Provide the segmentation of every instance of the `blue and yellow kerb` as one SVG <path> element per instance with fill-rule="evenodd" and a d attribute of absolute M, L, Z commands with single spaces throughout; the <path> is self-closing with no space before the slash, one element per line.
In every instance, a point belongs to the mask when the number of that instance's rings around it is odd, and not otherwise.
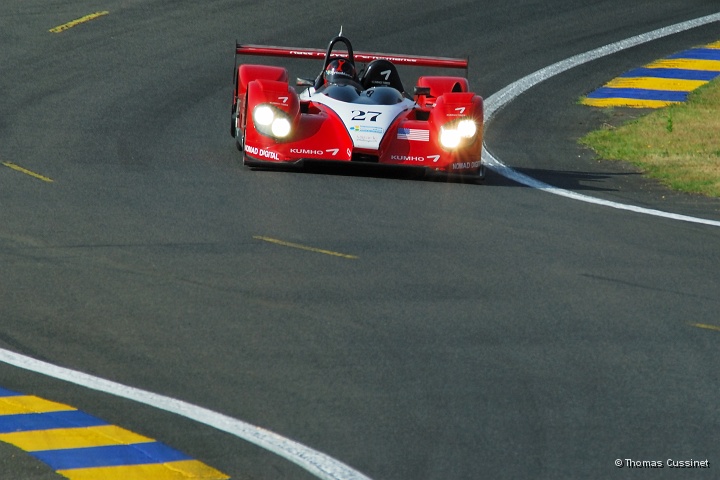
<path fill-rule="evenodd" d="M 122 479 L 187 480 L 199 479 L 206 480 L 228 479 L 228 476 L 180 452 L 154 440 L 113 425 L 66 405 L 50 401 L 34 396 L 20 394 L 0 387 L 0 441 L 15 445 L 48 465 L 59 474 L 72 480 L 118 480 Z"/>
<path fill-rule="evenodd" d="M 580 99 L 582 104 L 599 107 L 659 108 L 686 101 L 689 93 L 719 76 L 720 72 L 720 41 L 703 46 L 683 51 L 639 68 L 631 70 Z"/>

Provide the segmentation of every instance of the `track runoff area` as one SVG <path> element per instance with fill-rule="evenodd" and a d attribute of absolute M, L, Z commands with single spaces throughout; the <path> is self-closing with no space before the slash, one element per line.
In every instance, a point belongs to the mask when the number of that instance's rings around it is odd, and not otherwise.
<path fill-rule="evenodd" d="M 546 67 L 515 82 L 489 97 L 485 101 L 485 125 L 489 125 L 494 116 L 507 105 L 529 89 L 548 79 L 580 65 L 658 39 L 720 21 L 720 12 L 696 19 L 676 24 L 639 35 L 580 54 Z M 483 154 L 483 161 L 488 167 L 507 178 L 523 185 L 579 201 L 632 212 L 675 220 L 720 227 L 720 221 L 711 220 L 609 201 L 552 186 L 521 173 L 509 167 L 496 157 L 484 145 Z"/>
<path fill-rule="evenodd" d="M 0 348 L 0 361 L 13 366 L 167 411 L 215 428 L 261 447 L 298 465 L 318 478 L 325 480 L 370 480 L 369 478 L 336 459 L 274 433 L 202 407 L 44 362 Z M 136 461 L 132 468 L 149 461 L 154 473 L 142 478 L 164 478 L 157 473 L 176 461 L 198 471 L 194 473 L 186 472 L 185 479 L 216 478 L 228 478 L 222 473 L 198 463 L 182 454 L 153 440 L 113 426 L 65 405 L 0 388 L 0 405 L 4 405 L 0 413 L 8 421 L 29 421 L 28 415 L 36 415 L 41 424 L 35 427 L 22 427 L 29 431 L 48 430 L 65 427 L 56 423 L 63 417 L 75 415 L 93 422 L 88 428 L 113 431 L 115 440 L 137 445 L 130 454 L 143 456 L 144 460 Z M 485 121 L 487 125 L 499 111 L 523 93 L 541 82 L 587 62 L 657 39 L 720 21 L 720 13 L 663 28 L 602 47 L 570 58 L 540 70 L 515 82 L 485 100 Z M 507 178 L 527 186 L 577 200 L 614 208 L 690 222 L 720 226 L 720 222 L 669 213 L 602 200 L 550 186 L 518 172 L 507 166 L 484 148 L 483 159 L 488 166 Z M 33 454 L 64 475 L 70 470 L 76 470 L 78 480 L 83 469 L 96 467 L 107 468 L 106 460 L 96 460 L 96 464 L 88 463 L 88 457 L 82 458 L 66 455 L 68 444 L 60 443 L 47 454 L 37 453 Z M 31 433 L 14 436 L 14 443 L 29 452 L 41 452 L 48 449 L 48 443 L 38 447 L 38 443 L 50 440 L 39 440 Z M 115 444 L 90 446 L 86 451 L 82 444 L 90 441 L 86 438 L 79 440 L 78 454 L 92 451 L 106 453 L 117 448 L 126 449 Z M 0 439 L 7 442 L 10 438 L 6 436 Z M 708 48 L 717 48 L 718 44 L 713 44 Z"/>

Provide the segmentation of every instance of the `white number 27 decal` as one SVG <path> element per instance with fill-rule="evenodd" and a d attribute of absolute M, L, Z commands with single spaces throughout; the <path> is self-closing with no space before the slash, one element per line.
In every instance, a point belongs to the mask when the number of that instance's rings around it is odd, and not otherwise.
<path fill-rule="evenodd" d="M 353 114 L 352 121 L 368 121 L 375 122 L 382 112 L 376 112 L 372 111 L 364 112 L 366 111 L 353 110 L 351 113 Z"/>

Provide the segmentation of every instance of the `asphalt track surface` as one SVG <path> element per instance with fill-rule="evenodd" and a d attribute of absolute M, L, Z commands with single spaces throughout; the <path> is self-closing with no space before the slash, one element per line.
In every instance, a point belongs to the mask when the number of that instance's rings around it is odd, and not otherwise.
<path fill-rule="evenodd" d="M 0 158 L 52 179 L 52 183 L 0 166 L 0 348 L 199 405 L 268 429 L 330 455 L 374 479 L 437 479 L 716 478 L 718 467 L 720 332 L 707 327 L 720 326 L 720 229 L 590 205 L 528 188 L 491 172 L 483 185 L 419 181 L 394 177 L 258 172 L 243 168 L 228 132 L 234 41 L 323 48 L 341 26 L 357 49 L 415 54 L 471 57 L 470 82 L 485 97 L 530 73 L 571 56 L 661 27 L 717 12 L 716 2 L 695 0 L 571 2 L 417 2 L 411 6 L 374 2 L 331 6 L 324 2 L 178 1 L 39 2 L 4 2 L 0 8 Z M 671 193 L 620 164 L 599 162 L 574 142 L 584 132 L 629 115 L 626 111 L 605 112 L 576 105 L 578 97 L 624 71 L 679 50 L 719 39 L 717 23 L 658 40 L 578 67 L 532 88 L 497 114 L 485 137 L 488 146 L 505 164 L 549 184 L 610 200 L 718 220 L 720 202 Z M 315 478 L 300 468 L 242 440 L 172 414 L 1 364 L 0 386 L 58 401 L 164 442 L 238 479 Z M 55 474 L 14 448 L 1 446 L 2 478 L 56 478 Z M 651 474 L 613 465 L 616 459 L 661 460 L 710 460 L 710 470 L 655 469 Z M 110 14 L 56 35 L 47 30 L 99 9 Z M 255 237 L 267 237 L 358 257 L 351 259 L 269 243 Z M 295 61 L 290 75 L 314 75 L 318 66 Z"/>

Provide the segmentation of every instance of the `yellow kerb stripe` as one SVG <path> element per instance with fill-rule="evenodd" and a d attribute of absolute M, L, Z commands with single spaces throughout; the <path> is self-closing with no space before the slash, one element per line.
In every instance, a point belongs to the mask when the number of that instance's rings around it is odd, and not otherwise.
<path fill-rule="evenodd" d="M 125 445 L 137 443 L 143 443 L 153 441 L 151 439 L 113 425 L 78 428 L 56 429 L 0 434 L 0 441 L 12 444 L 28 452 L 48 450 L 67 449 L 114 445 Z"/>
<path fill-rule="evenodd" d="M 667 79 L 663 78 L 639 77 L 634 78 L 616 78 L 605 85 L 612 88 L 634 88 L 652 90 L 681 91 L 686 92 L 694 90 L 707 83 L 707 81 L 697 80 Z"/>
<path fill-rule="evenodd" d="M 720 61 L 708 60 L 678 59 L 664 59 L 651 63 L 646 66 L 648 68 L 669 68 L 678 69 L 695 70 L 716 71 L 720 71 Z"/>
<path fill-rule="evenodd" d="M 90 468 L 66 470 L 58 470 L 57 473 L 66 477 L 71 480 L 142 480 L 146 479 L 161 480 L 225 480 L 231 478 L 221 472 L 196 460 L 187 460 L 160 464 Z"/>
<path fill-rule="evenodd" d="M 652 100 L 645 100 L 621 98 L 582 98 L 581 103 L 585 105 L 597 107 L 618 107 L 641 108 L 662 108 L 674 104 L 678 104 L 682 102 L 676 102 Z"/>
<path fill-rule="evenodd" d="M 10 415 L 34 413 L 43 413 L 59 411 L 69 411 L 77 409 L 70 406 L 50 401 L 34 396 L 11 396 L 0 398 L 0 415 Z"/>

